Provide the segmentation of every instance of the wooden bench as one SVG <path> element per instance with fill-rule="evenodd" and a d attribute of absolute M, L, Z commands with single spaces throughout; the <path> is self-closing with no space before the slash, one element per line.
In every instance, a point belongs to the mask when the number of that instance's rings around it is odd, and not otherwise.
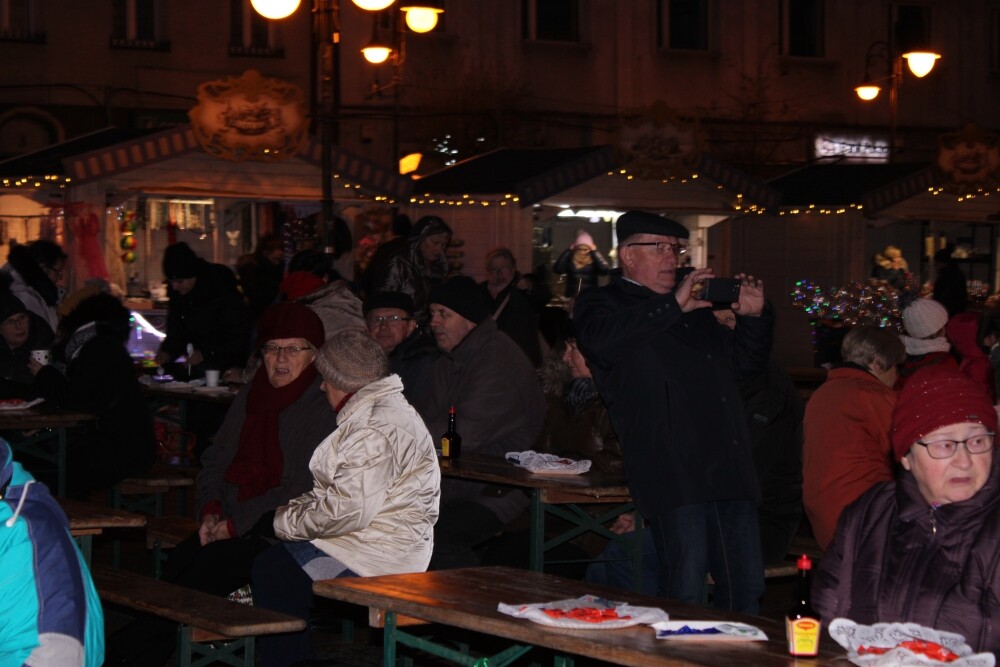
<path fill-rule="evenodd" d="M 166 517 L 153 517 L 147 520 L 146 527 L 146 534 L 147 548 L 153 550 L 153 562 L 154 578 L 159 579 L 162 573 L 162 567 L 166 558 L 165 550 L 172 548 L 195 533 L 198 529 L 198 522 L 191 518 L 183 516 L 170 516 Z"/>
<path fill-rule="evenodd" d="M 98 566 L 92 569 L 93 580 L 101 598 L 106 602 L 173 621 L 179 624 L 178 651 L 178 664 L 185 667 L 195 664 L 208 664 L 216 660 L 253 667 L 254 661 L 255 638 L 259 635 L 300 631 L 306 628 L 305 620 L 277 612 L 232 602 L 227 599 L 126 571 Z"/>
<path fill-rule="evenodd" d="M 112 507 L 135 512 L 142 512 L 159 517 L 164 516 L 165 495 L 172 490 L 177 490 L 178 514 L 185 514 L 185 491 L 195 483 L 191 476 L 172 470 L 155 467 L 146 475 L 123 479 L 112 489 Z"/>

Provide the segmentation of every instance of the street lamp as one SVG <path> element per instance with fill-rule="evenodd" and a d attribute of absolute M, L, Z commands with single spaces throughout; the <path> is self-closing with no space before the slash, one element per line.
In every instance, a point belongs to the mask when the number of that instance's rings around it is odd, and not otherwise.
<path fill-rule="evenodd" d="M 890 85 L 889 94 L 890 115 L 889 140 L 889 161 L 895 160 L 899 88 L 903 75 L 903 66 L 904 59 L 913 76 L 921 78 L 930 73 L 936 62 L 941 56 L 927 48 L 916 48 L 894 56 L 890 43 L 883 41 L 876 41 L 869 46 L 865 61 L 865 77 L 863 82 L 854 88 L 857 95 L 862 101 L 871 101 L 877 98 L 882 88 L 881 83 L 888 81 Z M 889 72 L 888 76 L 872 78 L 872 65 L 880 60 L 884 61 Z"/>
<path fill-rule="evenodd" d="M 341 101 L 340 78 L 340 0 L 313 0 L 311 34 L 313 49 L 312 82 L 316 82 L 318 70 L 320 84 L 319 127 L 321 150 L 321 199 L 322 233 L 324 252 L 331 257 L 335 250 L 332 240 L 334 213 L 332 189 L 332 146 L 339 141 L 339 120 Z M 414 0 L 401 7 L 409 25 L 411 14 L 419 27 L 430 25 L 422 31 L 431 30 L 436 25 L 438 14 L 442 12 L 438 2 L 427 0 Z M 302 0 L 251 0 L 252 8 L 266 18 L 277 20 L 287 18 L 298 9 Z M 351 0 L 357 7 L 370 12 L 380 11 L 392 5 L 396 0 Z M 391 47 L 385 54 L 384 61 L 392 52 Z"/>

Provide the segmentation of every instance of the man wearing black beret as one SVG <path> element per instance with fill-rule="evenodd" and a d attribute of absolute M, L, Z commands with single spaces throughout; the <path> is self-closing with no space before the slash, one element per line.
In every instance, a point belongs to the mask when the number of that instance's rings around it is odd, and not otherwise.
<path fill-rule="evenodd" d="M 713 603 L 715 607 L 756 614 L 764 585 L 756 509 L 757 485 L 746 422 L 735 377 L 764 371 L 769 357 L 772 322 L 764 313 L 763 283 L 742 274 L 739 301 L 731 304 L 738 321 L 731 341 L 713 317 L 710 302 L 696 298 L 691 287 L 713 277 L 712 269 L 696 269 L 678 284 L 675 277 L 679 257 L 686 252 L 687 229 L 678 222 L 648 212 L 631 210 L 617 220 L 619 267 L 608 286 L 583 291 L 574 307 L 577 341 L 585 355 L 620 440 L 630 493 L 652 532 L 660 564 L 659 595 L 703 605 L 707 571 L 714 578 Z"/>

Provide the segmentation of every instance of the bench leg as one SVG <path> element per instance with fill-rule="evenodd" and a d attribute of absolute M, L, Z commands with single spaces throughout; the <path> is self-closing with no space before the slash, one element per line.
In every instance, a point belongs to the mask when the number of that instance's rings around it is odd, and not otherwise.
<path fill-rule="evenodd" d="M 203 667 L 220 663 L 231 665 L 235 667 L 254 667 L 255 659 L 255 637 L 251 636 L 228 641 L 220 640 L 208 643 L 200 643 L 192 640 L 191 626 L 181 625 L 178 630 L 178 643 L 177 664 L 181 667 Z M 242 655 L 238 654 L 242 649 Z"/>
<path fill-rule="evenodd" d="M 532 649 L 532 645 L 514 645 L 492 656 L 476 657 L 468 653 L 468 646 L 461 644 L 462 652 L 398 629 L 395 612 L 386 610 L 384 618 L 383 667 L 396 667 L 397 644 L 402 644 L 465 667 L 504 667 L 513 663 Z"/>

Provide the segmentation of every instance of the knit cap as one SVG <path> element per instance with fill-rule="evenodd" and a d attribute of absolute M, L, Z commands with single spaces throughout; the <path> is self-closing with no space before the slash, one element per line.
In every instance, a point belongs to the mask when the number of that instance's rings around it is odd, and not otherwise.
<path fill-rule="evenodd" d="M 270 340 L 294 338 L 302 338 L 310 342 L 314 347 L 319 348 L 324 345 L 325 335 L 323 322 L 316 313 L 304 305 L 292 302 L 284 302 L 267 306 L 261 316 L 258 326 L 257 342 L 262 345 Z"/>
<path fill-rule="evenodd" d="M 9 318 L 14 315 L 27 312 L 27 309 L 24 304 L 19 298 L 9 291 L 0 292 L 0 325 Z"/>
<path fill-rule="evenodd" d="M 389 366 L 387 358 L 381 346 L 365 332 L 354 330 L 342 330 L 332 336 L 319 352 L 315 362 L 317 368 L 325 381 L 337 389 L 347 392 L 354 392 L 369 384 L 389 374 Z"/>
<path fill-rule="evenodd" d="M 984 425 L 992 432 L 997 432 L 998 416 L 985 387 L 953 368 L 936 366 L 919 370 L 907 380 L 899 394 L 893 414 L 891 436 L 892 447 L 896 460 L 900 459 L 908 453 L 915 442 L 937 429 L 959 423 L 976 423 Z"/>
<path fill-rule="evenodd" d="M 414 303 L 412 297 L 406 293 L 395 291 L 383 291 L 370 296 L 363 302 L 363 312 L 366 316 L 372 311 L 376 309 L 389 308 L 402 310 L 412 317 L 414 313 Z"/>
<path fill-rule="evenodd" d="M 436 303 L 446 307 L 473 323 L 478 325 L 490 316 L 490 309 L 488 300 L 484 292 L 470 276 L 455 276 L 437 286 L 431 293 L 428 302 L 432 304 Z"/>
<path fill-rule="evenodd" d="M 948 320 L 948 313 L 944 306 L 932 299 L 924 298 L 915 301 L 903 310 L 903 325 L 908 335 L 913 338 L 922 339 L 929 337 L 941 330 L 946 324 Z"/>
<path fill-rule="evenodd" d="M 284 294 L 288 300 L 296 300 L 311 293 L 316 290 L 325 285 L 324 281 L 317 275 L 309 271 L 294 271 L 287 274 L 280 284 L 279 291 Z"/>

